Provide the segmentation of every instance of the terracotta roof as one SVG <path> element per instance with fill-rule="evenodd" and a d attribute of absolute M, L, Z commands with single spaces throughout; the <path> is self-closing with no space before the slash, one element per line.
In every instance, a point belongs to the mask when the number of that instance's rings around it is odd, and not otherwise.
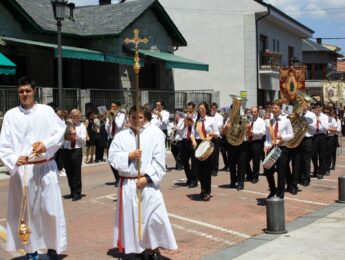
<path fill-rule="evenodd" d="M 340 72 L 345 72 L 345 60 L 341 61 L 338 61 L 337 64 L 337 71 Z"/>

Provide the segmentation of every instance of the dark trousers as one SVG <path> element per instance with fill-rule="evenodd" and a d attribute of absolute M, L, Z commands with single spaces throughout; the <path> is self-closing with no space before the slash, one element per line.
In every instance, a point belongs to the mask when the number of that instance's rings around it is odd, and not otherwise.
<path fill-rule="evenodd" d="M 289 163 L 291 160 L 291 171 L 287 170 L 287 180 L 288 188 L 296 190 L 298 189 L 298 182 L 300 178 L 301 172 L 302 149 L 301 143 L 300 145 L 294 148 L 289 148 L 288 151 L 289 157 L 288 162 L 288 166 L 289 168 Z"/>
<path fill-rule="evenodd" d="M 274 165 L 271 169 L 264 169 L 264 176 L 265 174 L 269 185 L 270 192 L 277 195 L 278 197 L 283 198 L 284 198 L 285 186 L 287 169 L 288 167 L 288 151 L 286 147 L 280 147 L 280 148 L 282 152 L 280 157 L 276 163 L 278 175 L 278 178 L 277 185 L 275 184 L 274 173 L 275 169 Z"/>
<path fill-rule="evenodd" d="M 338 135 L 335 135 L 334 137 L 335 141 L 334 139 L 334 145 L 333 149 L 331 153 L 332 159 L 331 168 L 333 168 L 334 170 L 336 163 L 337 149 L 339 146 L 339 142 Z"/>
<path fill-rule="evenodd" d="M 220 152 L 221 152 L 224 164 L 225 169 L 226 168 L 229 168 L 229 159 L 228 150 L 229 150 L 228 148 L 229 144 L 226 138 L 226 137 L 223 136 L 220 141 Z"/>
<path fill-rule="evenodd" d="M 96 139 L 96 144 L 95 159 L 97 161 L 103 161 L 104 157 L 104 151 L 105 147 L 104 146 L 100 146 L 99 143 L 98 139 L 97 141 Z"/>
<path fill-rule="evenodd" d="M 118 171 L 110 165 L 112 171 L 116 182 L 119 182 L 120 178 Z M 113 138 L 110 138 L 108 141 L 108 154 L 109 152 L 109 151 L 111 144 L 113 140 Z"/>
<path fill-rule="evenodd" d="M 249 142 L 248 145 L 248 152 L 247 165 L 246 170 L 248 179 L 257 179 L 259 178 L 260 164 L 263 147 L 264 144 L 262 140 L 255 140 L 257 141 Z M 252 162 L 253 167 L 251 169 L 250 162 L 251 160 Z"/>
<path fill-rule="evenodd" d="M 300 178 L 303 184 L 304 183 L 309 184 L 310 182 L 311 162 L 312 155 L 313 149 L 313 137 L 306 137 L 302 140 L 301 145 L 301 178 Z"/>
<path fill-rule="evenodd" d="M 64 166 L 65 168 L 69 186 L 71 191 L 71 196 L 76 197 L 81 196 L 82 186 L 81 172 L 82 158 L 82 148 L 77 148 L 79 149 L 65 149 L 63 150 L 64 156 Z"/>
<path fill-rule="evenodd" d="M 325 175 L 326 170 L 327 166 L 327 155 L 328 153 L 327 149 L 328 149 L 326 136 L 323 134 L 318 134 L 320 135 L 315 135 L 313 139 L 313 151 L 312 160 L 314 168 L 314 175 L 320 174 L 321 176 Z"/>
<path fill-rule="evenodd" d="M 162 130 L 165 135 L 166 139 L 165 137 L 165 145 L 167 149 L 168 145 L 168 130 L 164 129 L 166 130 Z"/>
<path fill-rule="evenodd" d="M 212 162 L 212 156 L 209 157 L 209 158 L 204 161 L 197 160 L 194 156 L 194 162 L 193 166 L 201 185 L 201 191 L 205 193 L 206 194 L 210 194 L 211 192 L 211 171 L 213 166 Z M 196 140 L 198 145 L 203 141 L 201 140 Z"/>
<path fill-rule="evenodd" d="M 183 139 L 181 142 L 182 148 L 182 160 L 185 173 L 188 183 L 195 182 L 197 182 L 197 179 L 195 169 L 195 163 L 194 150 L 192 146 L 192 142 L 191 141 L 187 141 L 187 139 Z M 191 164 L 190 165 L 189 160 L 191 160 Z"/>
<path fill-rule="evenodd" d="M 327 138 L 326 136 L 327 142 L 327 147 L 328 147 L 327 151 L 328 151 L 326 159 L 326 171 L 330 171 L 330 169 L 332 165 L 333 157 L 333 153 L 335 149 L 336 152 L 336 140 L 334 136 L 328 136 Z"/>
<path fill-rule="evenodd" d="M 61 171 L 64 167 L 63 151 L 63 149 L 61 148 L 54 154 L 54 158 L 56 162 L 58 170 Z"/>
<path fill-rule="evenodd" d="M 230 172 L 230 178 L 231 184 L 236 184 L 234 183 L 238 182 L 238 184 L 243 184 L 247 165 L 247 164 L 248 142 L 243 142 L 242 144 L 238 146 L 234 146 L 230 144 L 228 145 Z"/>
<path fill-rule="evenodd" d="M 182 141 L 178 141 L 175 143 L 171 142 L 171 151 L 174 157 L 176 163 L 175 167 L 177 168 L 175 169 L 179 169 L 183 167 L 182 156 Z"/>

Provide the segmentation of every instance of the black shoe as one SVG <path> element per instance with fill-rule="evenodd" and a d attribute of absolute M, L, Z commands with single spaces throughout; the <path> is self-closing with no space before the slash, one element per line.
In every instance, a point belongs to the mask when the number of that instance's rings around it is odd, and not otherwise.
<path fill-rule="evenodd" d="M 331 170 L 335 170 L 335 166 L 333 166 L 332 165 Z"/>
<path fill-rule="evenodd" d="M 325 172 L 325 176 L 330 176 L 330 170 L 328 170 Z"/>
<path fill-rule="evenodd" d="M 159 252 L 154 252 L 153 254 L 149 256 L 149 259 L 152 260 L 161 260 L 162 259 Z"/>
<path fill-rule="evenodd" d="M 317 174 L 317 178 L 319 179 L 323 179 L 323 175 L 321 174 Z"/>
<path fill-rule="evenodd" d="M 207 193 L 207 194 L 204 195 L 203 200 L 205 201 L 209 201 L 211 199 L 211 195 Z"/>
<path fill-rule="evenodd" d="M 234 189 L 237 188 L 237 187 L 236 183 L 230 183 L 230 188 Z"/>
<path fill-rule="evenodd" d="M 188 188 L 194 188 L 198 186 L 198 185 L 197 181 L 193 181 L 189 184 L 191 185 L 188 185 Z"/>
<path fill-rule="evenodd" d="M 217 176 L 218 174 L 219 173 L 215 170 L 212 170 L 211 173 L 212 176 Z"/>
<path fill-rule="evenodd" d="M 176 170 L 179 171 L 183 170 L 185 168 L 181 167 L 177 167 Z"/>
<path fill-rule="evenodd" d="M 259 180 L 257 180 L 259 179 L 254 177 L 254 178 L 250 181 L 254 184 L 258 183 Z"/>
<path fill-rule="evenodd" d="M 186 180 L 188 181 L 184 184 L 187 186 L 191 185 L 192 181 L 190 180 Z"/>
<path fill-rule="evenodd" d="M 223 168 L 219 170 L 221 171 L 229 171 L 229 168 L 227 167 L 223 167 Z"/>
<path fill-rule="evenodd" d="M 277 194 L 274 192 L 270 192 L 268 196 L 267 195 L 267 199 L 269 199 L 275 196 Z"/>
<path fill-rule="evenodd" d="M 306 187 L 310 185 L 310 181 L 308 180 L 303 180 L 301 183 L 302 186 Z"/>
<path fill-rule="evenodd" d="M 79 195 L 75 195 L 72 197 L 72 201 L 77 201 L 81 199 L 81 196 Z"/>
<path fill-rule="evenodd" d="M 204 199 L 205 195 L 205 192 L 202 191 L 200 194 L 200 198 L 203 199 Z"/>
<path fill-rule="evenodd" d="M 49 258 L 49 260 L 59 260 L 60 258 L 56 251 L 57 250 L 52 249 L 48 249 L 47 254 Z"/>
<path fill-rule="evenodd" d="M 115 187 L 118 187 L 119 185 L 119 181 L 117 179 L 114 184 Z"/>
<path fill-rule="evenodd" d="M 239 183 L 237 187 L 237 191 L 243 190 L 244 188 L 244 184 L 243 183 Z"/>
<path fill-rule="evenodd" d="M 295 195 L 298 193 L 298 189 L 296 188 L 290 188 L 290 192 L 289 190 L 290 194 Z"/>
<path fill-rule="evenodd" d="M 72 194 L 68 194 L 70 195 L 64 195 L 63 197 L 66 199 L 71 199 L 73 197 Z"/>

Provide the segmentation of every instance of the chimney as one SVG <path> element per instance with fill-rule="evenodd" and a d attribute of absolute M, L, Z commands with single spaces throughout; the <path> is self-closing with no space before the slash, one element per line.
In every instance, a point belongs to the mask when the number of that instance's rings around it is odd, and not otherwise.
<path fill-rule="evenodd" d="M 322 44 L 322 38 L 316 38 L 318 44 Z"/>
<path fill-rule="evenodd" d="M 104 5 L 111 4 L 111 0 L 99 0 L 99 5 Z"/>

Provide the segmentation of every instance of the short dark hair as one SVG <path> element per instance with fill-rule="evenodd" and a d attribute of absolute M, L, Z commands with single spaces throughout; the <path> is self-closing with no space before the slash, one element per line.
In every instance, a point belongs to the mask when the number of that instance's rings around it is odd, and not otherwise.
<path fill-rule="evenodd" d="M 17 88 L 18 88 L 22 86 L 30 85 L 33 88 L 31 89 L 35 89 L 35 82 L 31 80 L 25 76 L 21 77 L 18 81 Z"/>
<path fill-rule="evenodd" d="M 165 108 L 164 103 L 162 100 L 158 100 L 157 99 L 156 104 L 159 102 L 163 108 L 164 106 Z"/>
<path fill-rule="evenodd" d="M 119 101 L 118 101 L 114 103 L 119 107 L 123 104 Z"/>
<path fill-rule="evenodd" d="M 215 107 L 218 108 L 218 104 L 215 102 L 213 102 L 211 106 L 211 107 Z"/>
<path fill-rule="evenodd" d="M 187 106 L 193 106 L 191 107 L 195 108 L 195 104 L 194 103 L 190 101 L 190 102 L 187 103 Z"/>
<path fill-rule="evenodd" d="M 139 113 L 143 113 L 144 117 L 147 121 L 151 121 L 152 117 L 151 109 L 140 106 L 139 109 Z M 137 112 L 136 107 L 137 106 L 132 106 L 129 111 L 129 115 L 130 115 Z"/>

